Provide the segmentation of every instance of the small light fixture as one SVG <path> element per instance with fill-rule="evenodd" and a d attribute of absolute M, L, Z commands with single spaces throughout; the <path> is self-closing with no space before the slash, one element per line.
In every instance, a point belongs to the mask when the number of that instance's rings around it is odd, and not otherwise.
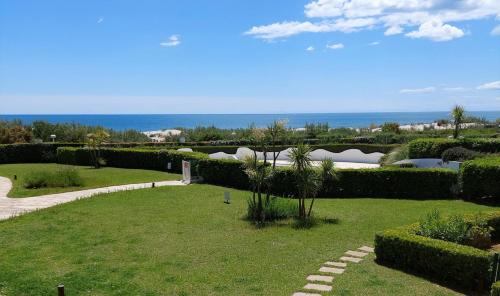
<path fill-rule="evenodd" d="M 170 161 L 167 165 L 167 170 L 171 170 L 172 168 L 172 164 Z"/>
<path fill-rule="evenodd" d="M 228 204 L 232 203 L 231 202 L 230 192 L 226 191 L 224 193 L 224 203 Z"/>
<path fill-rule="evenodd" d="M 50 137 L 52 140 L 52 142 L 55 142 L 56 136 L 57 135 L 54 134 L 50 135 Z"/>

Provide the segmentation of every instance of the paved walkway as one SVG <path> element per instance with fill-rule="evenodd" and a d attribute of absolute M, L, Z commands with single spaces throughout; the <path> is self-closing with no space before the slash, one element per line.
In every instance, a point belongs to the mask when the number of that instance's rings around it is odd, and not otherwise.
<path fill-rule="evenodd" d="M 9 178 L 0 177 L 0 220 L 4 220 L 16 216 L 34 211 L 40 209 L 51 207 L 56 205 L 73 201 L 78 199 L 91 197 L 97 194 L 108 193 L 122 191 L 142 189 L 152 187 L 152 182 L 147 183 L 133 184 L 114 186 L 92 189 L 77 191 L 54 194 L 24 198 L 11 198 L 7 197 L 8 192 L 12 189 L 12 183 Z M 181 186 L 186 185 L 180 181 L 163 181 L 161 182 L 155 182 L 155 187 L 170 186 Z"/>

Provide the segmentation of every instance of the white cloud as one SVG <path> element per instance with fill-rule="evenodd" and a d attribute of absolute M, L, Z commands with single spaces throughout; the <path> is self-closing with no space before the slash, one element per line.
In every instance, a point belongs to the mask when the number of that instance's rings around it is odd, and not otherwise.
<path fill-rule="evenodd" d="M 380 42 L 379 41 L 375 41 L 370 43 L 367 45 L 374 46 L 380 45 Z"/>
<path fill-rule="evenodd" d="M 315 50 L 316 49 L 312 46 L 310 46 L 306 48 L 306 52 L 307 51 L 311 52 Z"/>
<path fill-rule="evenodd" d="M 500 18 L 500 1 L 496 0 L 311 0 L 305 5 L 304 12 L 306 17 L 314 19 L 302 22 L 296 21 L 277 22 L 273 24 L 253 27 L 245 33 L 259 38 L 268 39 L 282 38 L 306 32 L 312 33 L 329 32 L 337 31 L 347 33 L 376 28 L 385 28 L 385 35 L 395 35 L 410 31 L 404 36 L 412 38 L 425 38 L 435 41 L 447 41 L 464 36 L 464 32 L 454 23 L 495 17 Z"/>
<path fill-rule="evenodd" d="M 445 87 L 441 90 L 448 92 L 464 92 L 469 90 L 469 88 L 461 87 Z"/>
<path fill-rule="evenodd" d="M 430 93 L 435 91 L 437 89 L 434 87 L 425 87 L 425 88 L 407 89 L 402 89 L 401 88 L 400 93 L 405 94 L 411 94 L 426 93 Z"/>
<path fill-rule="evenodd" d="M 340 43 L 335 43 L 337 44 L 328 44 L 327 43 L 326 48 L 334 50 L 342 49 L 344 48 L 344 44 Z"/>
<path fill-rule="evenodd" d="M 102 23 L 104 21 L 104 17 L 99 17 L 97 21 L 98 24 Z"/>
<path fill-rule="evenodd" d="M 424 23 L 420 25 L 419 29 L 415 31 L 410 32 L 404 35 L 413 38 L 425 38 L 430 39 L 434 41 L 448 41 L 457 38 L 463 37 L 464 33 L 461 29 L 447 24 L 443 24 L 441 20 L 435 19 Z"/>
<path fill-rule="evenodd" d="M 162 42 L 161 41 L 160 46 L 165 47 L 174 47 L 180 45 L 181 41 L 180 40 L 180 36 L 178 35 L 171 35 L 168 39 L 168 41 Z"/>
<path fill-rule="evenodd" d="M 332 22 L 321 21 L 312 23 L 308 21 L 304 22 L 287 22 L 275 23 L 263 26 L 254 26 L 243 34 L 250 35 L 263 39 L 269 40 L 287 37 L 302 33 L 308 33 L 331 32 L 339 31 L 347 33 L 352 32 L 372 26 L 376 23 L 374 19 L 368 18 L 363 19 L 339 19 Z"/>
<path fill-rule="evenodd" d="M 496 36 L 500 36 L 500 25 L 498 25 L 492 29 L 491 34 L 492 35 Z"/>
<path fill-rule="evenodd" d="M 498 81 L 496 81 L 483 84 L 477 87 L 478 90 L 500 90 L 500 80 Z"/>

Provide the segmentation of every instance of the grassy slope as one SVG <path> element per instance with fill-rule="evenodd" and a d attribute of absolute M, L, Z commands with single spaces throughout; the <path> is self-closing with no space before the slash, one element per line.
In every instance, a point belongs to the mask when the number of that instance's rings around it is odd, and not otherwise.
<path fill-rule="evenodd" d="M 144 170 L 127 169 L 107 168 L 95 169 L 88 167 L 75 166 L 79 172 L 84 181 L 84 187 L 51 188 L 29 189 L 23 188 L 23 178 L 28 172 L 37 171 L 55 171 L 59 168 L 64 167 L 64 165 L 54 164 L 7 164 L 5 165 L 0 165 L 0 176 L 9 177 L 13 182 L 13 188 L 8 195 L 11 197 L 23 197 L 34 196 L 94 188 L 135 183 L 140 183 L 153 181 L 176 180 L 181 179 L 180 175 L 156 171 Z M 18 176 L 18 180 L 13 180 L 14 175 Z"/>
<path fill-rule="evenodd" d="M 247 192 L 232 190 L 233 202 L 230 206 L 223 203 L 223 192 L 229 189 L 206 185 L 194 185 L 187 187 L 169 187 L 117 193 L 62 205 L 0 223 L 0 295 L 43 295 L 54 294 L 57 283 L 65 283 L 68 294 L 75 295 L 288 295 L 304 286 L 306 275 L 315 273 L 323 261 L 338 258 L 345 251 L 365 244 L 373 245 L 374 232 L 415 221 L 435 207 L 445 213 L 472 212 L 491 209 L 487 207 L 459 201 L 419 201 L 372 199 L 334 199 L 317 201 L 317 215 L 340 218 L 339 224 L 323 224 L 309 230 L 297 230 L 285 225 L 256 229 L 242 219 L 246 209 Z M 335 277 L 333 295 L 454 295 L 454 292 L 413 276 L 376 265 L 370 258 L 358 265 L 349 266 L 345 274 Z"/>

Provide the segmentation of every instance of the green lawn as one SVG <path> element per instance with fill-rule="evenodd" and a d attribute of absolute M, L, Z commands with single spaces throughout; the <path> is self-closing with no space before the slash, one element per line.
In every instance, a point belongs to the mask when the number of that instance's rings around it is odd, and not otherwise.
<path fill-rule="evenodd" d="M 323 224 L 308 230 L 297 230 L 284 223 L 257 230 L 242 218 L 246 210 L 247 192 L 206 185 L 192 185 L 187 187 L 167 187 L 115 193 L 69 203 L 9 220 L 0 222 L 0 294 L 11 295 L 54 295 L 57 283 L 64 283 L 68 295 L 289 295 L 306 284 L 306 275 L 315 273 L 323 262 L 338 258 L 348 249 L 354 249 L 362 245 L 373 245 L 374 234 L 378 231 L 413 222 L 433 209 L 439 209 L 443 214 L 485 211 L 493 208 L 460 201 L 424 201 L 373 199 L 326 199 L 316 201 L 316 215 L 339 219 L 339 224 Z M 358 265 L 350 265 L 345 273 L 335 277 L 332 293 L 323 295 L 454 295 L 457 293 L 417 277 L 377 265 L 372 256 Z M 226 189 L 232 192 L 232 205 L 223 204 L 223 193 Z"/>
<path fill-rule="evenodd" d="M 55 171 L 60 168 L 69 166 L 56 164 L 5 164 L 0 166 L 0 176 L 9 177 L 13 182 L 13 189 L 9 192 L 9 197 L 23 197 L 36 196 L 48 194 L 95 188 L 117 185 L 158 181 L 173 180 L 181 180 L 180 175 L 163 172 L 146 170 L 107 168 L 95 169 L 90 167 L 70 166 L 77 169 L 84 182 L 84 186 L 80 187 L 49 188 L 27 189 L 23 187 L 23 179 L 27 173 L 35 171 Z M 14 181 L 14 175 L 17 175 L 18 179 Z"/>

